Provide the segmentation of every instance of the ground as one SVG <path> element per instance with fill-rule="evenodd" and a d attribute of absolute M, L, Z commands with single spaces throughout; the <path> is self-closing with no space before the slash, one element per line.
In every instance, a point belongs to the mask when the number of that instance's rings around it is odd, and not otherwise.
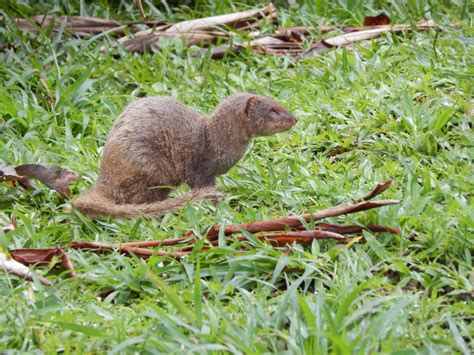
<path fill-rule="evenodd" d="M 292 246 L 289 251 L 264 244 L 250 244 L 250 250 L 241 253 L 239 242 L 196 253 L 180 262 L 153 256 L 147 263 L 115 253 L 106 256 L 68 250 L 80 278 L 67 280 L 58 269 L 34 268 L 56 282 L 48 287 L 0 274 L 0 350 L 59 352 L 172 352 L 261 353 L 265 352 L 312 353 L 469 353 L 473 348 L 472 253 L 473 211 L 472 205 L 473 33 L 468 1 L 413 1 L 409 2 L 339 1 L 328 4 L 319 0 L 296 6 L 293 2 L 277 2 L 282 25 L 361 24 L 363 17 L 384 11 L 398 24 L 430 18 L 441 24 L 443 30 L 383 36 L 382 40 L 355 46 L 351 51 L 338 49 L 298 62 L 291 59 L 245 53 L 216 61 L 204 56 L 191 56 L 182 42 L 162 41 L 160 51 L 134 55 L 118 48 L 103 54 L 98 49 L 114 38 L 79 39 L 64 32 L 43 31 L 33 38 L 14 27 L 0 24 L 0 159 L 12 164 L 37 163 L 60 165 L 81 175 L 73 187 L 74 199 L 96 180 L 103 145 L 114 119 L 131 99 L 148 95 L 172 95 L 207 115 L 221 100 L 233 92 L 254 91 L 280 101 L 300 119 L 292 131 L 256 140 L 245 158 L 226 175 L 217 180 L 224 197 L 218 206 L 204 201 L 158 220 L 89 220 L 70 209 L 70 204 L 44 186 L 33 192 L 1 185 L 0 224 L 8 226 L 12 214 L 18 218 L 18 229 L 6 234 L 0 231 L 2 249 L 65 246 L 74 240 L 113 242 L 180 237 L 188 230 L 199 232 L 216 223 L 245 222 L 308 212 L 341 203 L 370 190 L 378 182 L 393 178 L 397 183 L 382 196 L 402 200 L 400 204 L 331 221 L 360 224 L 377 223 L 401 228 L 401 236 L 365 233 L 364 242 L 342 246 L 330 241 L 315 241 L 310 247 Z M 121 3 L 58 1 L 48 2 L 24 1 L 3 6 L 6 17 L 44 13 L 137 19 L 141 16 L 135 6 Z M 173 2 L 154 9 L 145 1 L 145 12 L 173 21 L 245 9 L 246 5 L 207 1 L 174 8 Z M 457 28 L 445 26 L 457 20 L 463 23 Z"/>

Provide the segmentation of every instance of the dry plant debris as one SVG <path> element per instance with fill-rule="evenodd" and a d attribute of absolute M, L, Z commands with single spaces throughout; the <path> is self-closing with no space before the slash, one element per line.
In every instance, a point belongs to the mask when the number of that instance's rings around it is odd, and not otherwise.
<path fill-rule="evenodd" d="M 70 197 L 71 193 L 69 189 L 70 184 L 76 180 L 77 180 L 77 174 L 60 167 L 50 167 L 50 168 L 37 164 L 27 164 L 14 167 L 0 161 L 0 180 L 8 183 L 10 187 L 15 187 L 15 182 L 19 184 L 22 188 L 33 190 L 37 188 L 31 183 L 30 179 L 37 179 L 51 189 L 56 191 L 65 199 Z"/>
<path fill-rule="evenodd" d="M 25 279 L 31 281 L 33 280 L 33 276 L 31 272 L 28 267 L 17 261 L 13 259 L 8 257 L 4 252 L 0 252 L 0 269 L 10 274 L 12 274 Z M 43 277 L 39 276 L 38 278 L 42 285 L 48 286 L 52 284 L 49 280 Z"/>
<path fill-rule="evenodd" d="M 349 48 L 352 43 L 376 38 L 387 32 L 398 33 L 402 31 L 414 30 L 418 31 L 439 27 L 434 21 L 421 21 L 417 25 L 407 24 L 392 24 L 389 16 L 383 13 L 376 16 L 365 16 L 363 26 L 349 26 L 337 25 L 277 27 L 274 34 L 262 34 L 258 31 L 264 24 L 278 24 L 278 19 L 276 7 L 271 3 L 263 7 L 227 14 L 184 21 L 172 24 L 157 20 L 155 21 L 147 20 L 141 2 L 136 0 L 135 3 L 141 14 L 142 21 L 132 21 L 120 22 L 115 20 L 75 16 L 63 16 L 55 17 L 48 15 L 37 15 L 28 19 L 16 18 L 19 28 L 35 33 L 38 29 L 50 26 L 57 30 L 62 28 L 78 36 L 94 35 L 105 32 L 121 36 L 112 46 L 121 45 L 128 51 L 141 52 L 159 47 L 160 38 L 180 38 L 190 45 L 202 46 L 201 55 L 205 55 L 209 50 L 211 58 L 218 59 L 229 53 L 237 53 L 244 48 L 248 48 L 260 54 L 282 56 L 293 56 L 301 58 L 318 55 L 335 47 L 344 47 Z M 343 34 L 328 38 L 313 38 L 311 32 L 327 33 L 332 31 L 342 31 Z M 250 40 L 240 42 L 236 40 L 237 31 L 246 31 Z M 305 40 L 310 43 L 310 48 L 305 48 Z M 137 25 L 149 27 L 141 31 Z M 108 50 L 108 46 L 101 46 L 102 51 Z M 225 42 L 221 45 L 211 46 L 218 42 Z"/>
<path fill-rule="evenodd" d="M 268 220 L 224 226 L 216 225 L 210 228 L 205 235 L 208 244 L 199 250 L 206 251 L 211 248 L 219 245 L 219 236 L 222 235 L 228 241 L 239 241 L 252 240 L 249 235 L 262 242 L 267 242 L 278 247 L 284 247 L 295 244 L 310 245 L 314 239 L 331 239 L 343 243 L 356 242 L 364 238 L 361 234 L 364 230 L 375 233 L 384 232 L 400 235 L 400 231 L 392 227 L 377 225 L 360 226 L 356 225 L 340 225 L 324 223 L 315 223 L 315 230 L 307 230 L 307 223 L 315 222 L 326 218 L 340 216 L 399 203 L 399 200 L 388 200 L 368 201 L 384 191 L 393 184 L 395 180 L 389 180 L 383 183 L 377 184 L 373 190 L 351 203 L 338 205 L 311 213 Z M 114 251 L 119 251 L 127 255 L 134 255 L 145 260 L 154 255 L 168 257 L 178 260 L 190 254 L 198 240 L 193 232 L 188 232 L 184 237 L 175 239 L 159 240 L 113 244 L 97 242 L 74 241 L 69 248 L 100 253 Z M 56 260 L 60 262 L 60 266 L 67 271 L 67 277 L 77 277 L 73 265 L 66 252 L 63 248 L 40 248 L 36 249 L 17 249 L 9 250 L 10 258 L 5 253 L 0 253 L 0 268 L 4 271 L 18 276 L 31 281 L 33 276 L 27 267 L 31 265 L 47 265 Z M 181 249 L 170 251 L 157 251 L 149 247 L 181 246 Z M 2 229 L 6 232 L 16 229 L 16 221 L 12 219 L 12 225 Z M 39 277 L 40 282 L 45 285 L 52 284 L 45 277 Z"/>
<path fill-rule="evenodd" d="M 239 234 L 236 239 L 242 241 L 248 239 L 249 233 L 262 242 L 267 241 L 273 245 L 283 247 L 297 243 L 308 246 L 315 239 L 334 239 L 344 243 L 353 240 L 353 236 L 344 236 L 355 234 L 359 239 L 361 233 L 365 230 L 373 232 L 387 232 L 399 235 L 400 231 L 396 228 L 376 225 L 362 226 L 350 225 L 346 226 L 323 223 L 315 223 L 316 230 L 306 230 L 305 224 L 331 217 L 339 216 L 399 203 L 399 200 L 390 200 L 368 201 L 384 191 L 393 184 L 393 179 L 378 185 L 369 193 L 360 198 L 356 202 L 339 205 L 311 213 L 275 219 L 225 226 L 216 225 L 210 228 L 205 234 L 208 244 L 202 251 L 219 244 L 219 235 L 223 235 L 226 239 L 232 240 L 232 234 Z M 71 248 L 99 252 L 116 250 L 128 254 L 133 254 L 141 258 L 146 259 L 153 255 L 168 256 L 178 259 L 191 253 L 192 247 L 197 241 L 193 232 L 188 232 L 184 237 L 175 239 L 134 242 L 115 244 L 76 241 L 72 243 Z M 162 251 L 155 251 L 146 248 L 153 247 L 174 246 L 183 245 L 182 249 L 170 252 Z"/>

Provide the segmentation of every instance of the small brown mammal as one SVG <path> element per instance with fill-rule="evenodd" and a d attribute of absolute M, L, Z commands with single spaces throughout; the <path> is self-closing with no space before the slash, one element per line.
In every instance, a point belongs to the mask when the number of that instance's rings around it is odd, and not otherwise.
<path fill-rule="evenodd" d="M 204 117 L 173 98 L 160 96 L 139 99 L 130 103 L 116 121 L 110 133 L 105 147 L 98 180 L 94 187 L 76 200 L 74 204 L 81 212 L 90 217 L 108 216 L 126 218 L 142 216 L 158 217 L 169 211 L 175 210 L 190 201 L 208 198 L 214 194 L 215 177 L 225 173 L 240 160 L 253 137 L 270 135 L 288 130 L 297 122 L 296 118 L 276 101 L 251 93 L 231 95 L 221 103 L 210 117 Z M 183 183 L 189 184 L 192 190 L 180 197 L 167 198 L 171 186 L 177 186 Z"/>

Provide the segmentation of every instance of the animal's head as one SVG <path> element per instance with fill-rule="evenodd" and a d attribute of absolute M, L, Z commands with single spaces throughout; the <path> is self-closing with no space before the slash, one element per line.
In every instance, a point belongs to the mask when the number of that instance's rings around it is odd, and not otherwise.
<path fill-rule="evenodd" d="M 297 123 L 297 119 L 287 110 L 277 102 L 271 99 L 255 94 L 247 94 L 246 101 L 245 114 L 247 122 L 247 126 L 253 136 L 266 136 L 281 132 L 287 131 L 288 130 Z"/>

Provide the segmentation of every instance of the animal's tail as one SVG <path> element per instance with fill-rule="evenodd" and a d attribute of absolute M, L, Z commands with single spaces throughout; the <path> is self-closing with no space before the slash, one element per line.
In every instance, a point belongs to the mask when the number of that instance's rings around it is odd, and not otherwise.
<path fill-rule="evenodd" d="M 194 201 L 214 198 L 218 195 L 217 190 L 213 187 L 208 187 L 191 190 L 180 196 L 156 202 L 140 204 L 118 204 L 105 197 L 93 188 L 80 197 L 74 202 L 74 206 L 78 209 L 85 215 L 91 218 L 100 217 L 132 218 L 141 216 L 157 218 L 168 212 L 174 211 L 184 206 L 188 203 Z"/>

